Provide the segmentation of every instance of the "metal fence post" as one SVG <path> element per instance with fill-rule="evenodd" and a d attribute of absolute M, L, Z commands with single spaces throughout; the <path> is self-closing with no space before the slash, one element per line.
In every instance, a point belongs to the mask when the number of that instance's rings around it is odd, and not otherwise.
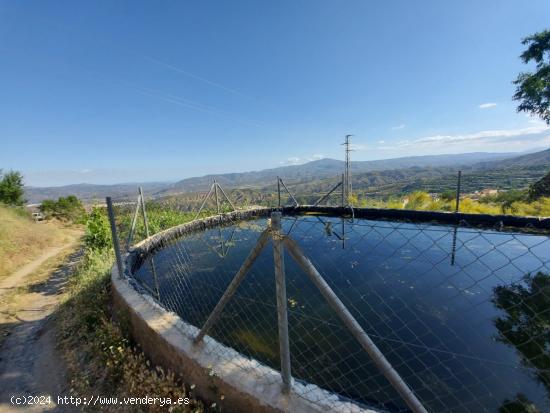
<path fill-rule="evenodd" d="M 314 206 L 317 206 L 331 195 L 341 184 L 341 182 L 339 182 L 326 194 L 324 195 L 318 200 L 314 203 Z"/>
<path fill-rule="evenodd" d="M 352 334 L 370 356 L 373 362 L 394 388 L 401 396 L 414 413 L 427 413 L 427 411 L 412 391 L 389 362 L 357 321 L 319 273 L 312 263 L 304 254 L 296 242 L 289 237 L 285 237 L 284 242 L 290 255 L 302 269 L 319 290 L 325 299 Z"/>
<path fill-rule="evenodd" d="M 136 205 L 136 209 L 135 209 L 133 217 L 131 226 L 126 243 L 126 249 L 130 248 L 132 243 L 135 230 L 139 213 L 139 211 L 141 203 L 141 196 L 142 195 L 138 194 Z"/>
<path fill-rule="evenodd" d="M 299 206 L 299 204 L 298 202 L 293 195 L 289 190 L 284 182 L 281 178 L 279 178 L 279 182 L 283 185 L 283 187 L 289 195 L 293 201 L 295 205 L 295 206 Z"/>
<path fill-rule="evenodd" d="M 280 211 L 281 207 L 281 196 L 280 183 L 280 179 L 281 178 L 277 177 L 277 183 L 278 201 L 278 208 Z"/>
<path fill-rule="evenodd" d="M 229 301 L 236 291 L 238 287 L 269 240 L 270 232 L 267 228 L 260 236 L 253 249 L 252 249 L 235 276 L 232 280 L 206 321 L 194 341 L 196 343 L 200 342 L 203 338 L 210 330 L 215 323 L 219 318 L 224 307 Z"/>
<path fill-rule="evenodd" d="M 213 181 L 214 190 L 215 200 L 217 210 L 217 214 L 221 213 L 220 212 L 220 209 L 218 195 L 218 189 L 217 184 L 215 178 Z"/>
<path fill-rule="evenodd" d="M 205 196 L 201 205 L 197 213 L 193 219 L 194 220 L 196 220 L 199 216 L 206 203 L 212 192 L 214 188 L 214 184 L 213 186 L 212 184 L 208 192 Z"/>
<path fill-rule="evenodd" d="M 150 235 L 149 230 L 148 220 L 147 216 L 146 211 L 145 201 L 142 189 L 142 187 L 139 187 L 139 192 L 141 200 L 142 212 L 147 239 Z"/>
<path fill-rule="evenodd" d="M 283 392 L 289 393 L 291 384 L 291 376 L 290 353 L 288 331 L 288 324 L 287 303 L 284 258 L 284 249 L 282 240 L 283 236 L 281 230 L 281 212 L 272 212 L 271 219 L 275 273 L 276 290 L 277 300 L 278 332 L 280 355 L 281 373 L 283 386 L 282 387 Z"/>
<path fill-rule="evenodd" d="M 457 180 L 456 199 L 456 205 L 455 212 L 458 212 L 459 210 L 460 195 L 461 189 L 461 172 L 459 169 L 458 174 Z"/>
<path fill-rule="evenodd" d="M 218 187 L 222 194 L 230 205 L 233 210 L 233 211 L 237 211 L 237 210 L 234 205 L 229 198 L 225 192 L 222 186 L 218 183 L 216 183 L 217 187 Z"/>
<path fill-rule="evenodd" d="M 109 220 L 111 229 L 112 239 L 119 275 L 119 277 L 123 277 L 123 266 L 118 236 L 116 226 L 114 212 L 111 197 L 106 197 L 106 201 L 108 213 Z"/>
<path fill-rule="evenodd" d="M 341 184 L 342 182 L 341 189 L 342 187 L 341 198 L 341 207 L 343 208 L 345 205 L 345 181 L 344 174 L 342 174 L 342 179 Z"/>

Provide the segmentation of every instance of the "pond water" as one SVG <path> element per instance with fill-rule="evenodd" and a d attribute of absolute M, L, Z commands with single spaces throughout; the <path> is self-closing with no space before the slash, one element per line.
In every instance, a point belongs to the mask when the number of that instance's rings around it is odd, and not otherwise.
<path fill-rule="evenodd" d="M 547 235 L 505 232 L 439 225 L 337 218 L 320 216 L 283 217 L 283 231 L 296 241 L 324 278 L 399 373 L 430 411 L 473 412 L 481 411 L 496 412 L 503 408 L 532 402 L 540 411 L 550 411 L 549 307 L 550 303 L 550 239 Z M 362 404 L 381 407 L 391 411 L 406 411 L 405 405 L 290 256 L 285 254 L 292 374 L 296 380 L 312 383 Z M 136 269 L 135 278 L 166 308 L 177 313 L 186 321 L 200 328 L 268 223 L 266 217 L 188 235 L 159 248 Z M 210 334 L 221 342 L 276 369 L 279 365 L 276 305 L 272 247 L 270 243 L 263 251 Z"/>

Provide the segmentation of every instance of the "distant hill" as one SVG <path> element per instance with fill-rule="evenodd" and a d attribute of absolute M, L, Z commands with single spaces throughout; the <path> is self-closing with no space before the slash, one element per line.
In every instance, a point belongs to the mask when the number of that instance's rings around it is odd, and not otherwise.
<path fill-rule="evenodd" d="M 523 188 L 541 178 L 550 168 L 550 149 L 527 154 L 501 153 L 468 153 L 464 154 L 419 156 L 370 161 L 352 161 L 353 184 L 355 188 L 372 194 L 385 195 L 420 189 L 436 192 L 445 189 L 455 187 L 456 171 L 461 168 L 464 172 L 464 187 L 466 191 L 482 187 L 496 187 L 504 189 Z M 238 194 L 245 199 L 252 199 L 260 193 L 271 191 L 275 188 L 277 175 L 281 177 L 298 191 L 305 193 L 314 193 L 321 192 L 337 182 L 344 168 L 344 161 L 326 158 L 299 165 L 292 165 L 250 172 L 209 175 L 184 179 L 175 183 L 134 183 L 111 185 L 102 185 L 80 184 L 58 187 L 25 187 L 27 200 L 32 204 L 46 199 L 73 194 L 87 202 L 102 201 L 106 196 L 121 197 L 134 197 L 138 186 L 142 186 L 147 195 L 159 198 L 187 194 L 194 199 L 197 192 L 206 191 L 214 178 L 227 189 L 239 190 Z"/>
<path fill-rule="evenodd" d="M 342 173 L 344 168 L 344 161 L 326 158 L 299 165 L 294 165 L 249 172 L 212 175 L 189 178 L 179 181 L 157 192 L 156 195 L 163 196 L 181 193 L 203 191 L 207 190 L 214 178 L 224 187 L 233 188 L 244 188 L 249 187 L 258 188 L 275 183 L 278 176 L 290 182 L 301 181 L 307 181 L 336 176 Z M 352 174 L 376 171 L 402 169 L 414 167 L 428 168 L 471 165 L 483 161 L 503 160 L 518 155 L 513 153 L 479 153 L 454 154 L 436 155 L 407 157 L 369 161 L 352 161 Z"/>
<path fill-rule="evenodd" d="M 95 201 L 104 201 L 106 196 L 121 197 L 132 197 L 137 196 L 137 187 L 142 186 L 144 191 L 148 193 L 156 192 L 168 185 L 167 183 L 131 183 L 107 185 L 81 184 L 77 184 L 55 187 L 25 187 L 25 196 L 28 203 L 39 203 L 46 199 L 56 199 L 62 196 L 74 195 L 87 203 L 91 203 Z"/>

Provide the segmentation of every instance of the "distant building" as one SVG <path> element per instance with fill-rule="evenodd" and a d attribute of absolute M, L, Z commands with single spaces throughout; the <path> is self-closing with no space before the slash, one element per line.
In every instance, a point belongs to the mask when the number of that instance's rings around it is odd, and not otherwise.
<path fill-rule="evenodd" d="M 488 196 L 493 196 L 498 194 L 500 190 L 491 188 L 485 188 L 487 189 L 480 190 L 468 195 L 468 197 L 472 199 L 473 200 L 478 200 L 483 197 Z"/>

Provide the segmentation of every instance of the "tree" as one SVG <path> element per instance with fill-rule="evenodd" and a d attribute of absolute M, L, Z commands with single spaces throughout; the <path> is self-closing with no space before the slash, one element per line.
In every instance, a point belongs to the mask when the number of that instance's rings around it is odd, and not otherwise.
<path fill-rule="evenodd" d="M 2 171 L 0 169 L 0 202 L 10 205 L 20 206 L 25 202 L 23 198 L 24 192 L 23 188 L 24 184 L 23 181 L 23 177 L 21 173 L 17 171 L 10 171 L 6 173 L 2 174 Z"/>
<path fill-rule="evenodd" d="M 66 197 L 60 197 L 57 201 L 53 200 L 43 200 L 40 208 L 47 219 L 54 218 L 71 221 L 77 223 L 84 223 L 85 217 L 85 210 L 80 200 L 75 195 L 71 195 Z"/>
<path fill-rule="evenodd" d="M 536 115 L 543 119 L 546 123 L 550 125 L 550 30 L 545 30 L 523 39 L 522 44 L 528 45 L 528 48 L 522 53 L 520 57 L 525 64 L 534 61 L 536 65 L 536 71 L 533 73 L 520 73 L 517 78 L 513 83 L 517 86 L 513 99 L 521 102 L 517 109 L 518 113 L 522 111 Z"/>
<path fill-rule="evenodd" d="M 545 176 L 538 181 L 531 185 L 529 189 L 529 197 L 532 201 L 541 197 L 550 197 L 550 171 Z"/>

